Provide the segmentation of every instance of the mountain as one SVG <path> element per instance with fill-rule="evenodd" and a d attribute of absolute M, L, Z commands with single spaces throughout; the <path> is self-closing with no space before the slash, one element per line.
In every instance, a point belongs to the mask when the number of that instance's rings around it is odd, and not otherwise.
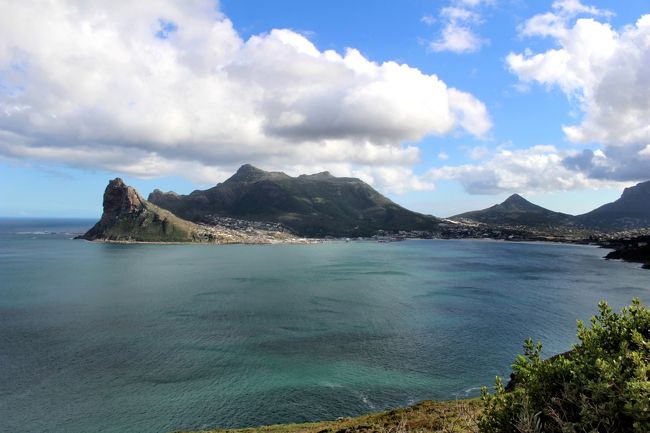
<path fill-rule="evenodd" d="M 540 228 L 557 227 L 571 225 L 574 223 L 574 217 L 570 215 L 562 213 L 554 212 L 532 203 L 517 194 L 513 194 L 502 203 L 482 210 L 468 212 L 453 216 L 449 219 L 457 219 L 474 221 L 492 225 L 507 226 L 523 226 Z"/>
<path fill-rule="evenodd" d="M 294 241 L 295 237 L 272 226 L 252 225 L 242 221 L 220 221 L 208 226 L 200 225 L 181 219 L 169 211 L 161 208 L 141 197 L 134 188 L 126 185 L 119 177 L 110 181 L 104 192 L 103 201 L 103 213 L 100 221 L 80 238 L 88 240 L 95 240 L 119 242 L 189 242 L 230 243 L 268 243 Z"/>
<path fill-rule="evenodd" d="M 646 181 L 625 189 L 620 198 L 613 202 L 604 205 L 592 211 L 582 215 L 577 216 L 576 219 L 580 224 L 586 227 L 603 230 L 623 230 L 650 227 L 650 181 Z"/>
<path fill-rule="evenodd" d="M 135 189 L 125 184 L 119 177 L 110 181 L 104 192 L 103 201 L 103 213 L 99 222 L 81 237 L 87 240 L 125 241 L 162 242 L 194 242 L 207 240 L 207 233 L 202 227 L 177 217 L 170 212 L 160 208 L 142 198 Z"/>
<path fill-rule="evenodd" d="M 333 176 L 328 172 L 292 177 L 280 172 L 267 172 L 247 164 L 240 167 L 232 177 L 210 189 L 194 191 L 188 195 L 184 195 L 156 190 L 149 195 L 149 201 L 189 221 L 210 223 L 215 217 L 230 217 L 239 219 L 280 223 L 303 236 L 317 237 L 328 236 L 363 236 L 374 235 L 379 230 L 393 231 L 406 230 L 436 230 L 439 222 L 437 218 L 410 211 L 396 204 L 359 179 Z"/>

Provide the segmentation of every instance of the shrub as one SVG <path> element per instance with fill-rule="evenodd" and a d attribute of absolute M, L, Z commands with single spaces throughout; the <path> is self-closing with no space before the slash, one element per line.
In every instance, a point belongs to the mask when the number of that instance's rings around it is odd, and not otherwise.
<path fill-rule="evenodd" d="M 592 318 L 590 329 L 579 321 L 577 335 L 579 342 L 570 352 L 545 360 L 541 359 L 541 343 L 534 344 L 530 338 L 524 343 L 524 354 L 518 356 L 513 366 L 516 385 L 511 392 L 506 391 L 500 378 L 496 380 L 495 394 L 490 394 L 483 387 L 482 396 L 485 409 L 479 421 L 480 431 L 488 433 L 560 432 L 564 433 L 601 432 L 650 432 L 650 310 L 635 298 L 631 306 L 623 308 L 620 314 L 614 313 L 605 301 L 599 304 L 599 314 Z"/>

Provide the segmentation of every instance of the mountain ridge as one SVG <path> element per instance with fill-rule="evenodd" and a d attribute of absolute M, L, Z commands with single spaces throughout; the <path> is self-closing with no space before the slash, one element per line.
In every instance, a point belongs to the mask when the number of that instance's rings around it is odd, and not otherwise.
<path fill-rule="evenodd" d="M 153 203 L 189 221 L 209 223 L 213 217 L 227 217 L 280 223 L 301 235 L 312 237 L 332 236 L 336 237 L 371 236 L 382 230 L 391 231 L 436 230 L 440 220 L 432 216 L 420 214 L 404 208 L 381 194 L 360 179 L 348 177 L 336 177 L 327 172 L 292 177 L 282 172 L 268 172 L 245 163 L 232 177 L 206 190 L 196 190 L 187 195 L 156 190 L 147 198 Z"/>
<path fill-rule="evenodd" d="M 500 225 L 521 225 L 533 227 L 564 226 L 573 224 L 573 216 L 568 214 L 552 211 L 535 204 L 527 200 L 519 194 L 513 194 L 503 201 L 503 202 L 481 210 L 471 211 L 452 216 L 450 219 L 468 220 L 487 224 Z"/>
<path fill-rule="evenodd" d="M 501 203 L 484 209 L 466 212 L 450 217 L 451 220 L 457 219 L 502 226 L 506 225 L 536 228 L 547 227 L 545 228 L 591 230 L 608 232 L 626 230 L 632 230 L 650 227 L 650 181 L 645 181 L 624 189 L 620 197 L 613 202 L 607 203 L 587 213 L 575 216 L 547 209 L 530 202 L 518 194 L 513 194 Z"/>
<path fill-rule="evenodd" d="M 637 228 L 642 227 L 650 227 L 650 181 L 645 181 L 630 187 L 625 188 L 619 199 L 613 202 L 605 204 L 587 213 L 576 216 L 577 221 L 582 225 L 593 228 L 607 230 L 616 229 L 620 230 Z"/>

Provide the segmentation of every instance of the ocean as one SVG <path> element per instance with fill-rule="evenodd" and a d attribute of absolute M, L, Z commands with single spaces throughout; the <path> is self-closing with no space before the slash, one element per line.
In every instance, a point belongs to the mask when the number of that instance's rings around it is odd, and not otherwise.
<path fill-rule="evenodd" d="M 308 245 L 122 245 L 94 243 L 70 239 L 95 223 L 89 220 L 0 220 L 0 430 L 10 432 L 131 432 L 146 433 L 333 419 L 407 405 L 425 399 L 451 399 L 477 395 L 481 385 L 493 386 L 495 375 L 506 376 L 526 337 L 543 341 L 545 357 L 568 350 L 575 341 L 576 319 L 588 320 L 597 310 L 597 303 L 604 299 L 617 309 L 638 297 L 647 304 L 650 300 L 650 272 L 635 264 L 602 260 L 607 251 L 589 246 L 473 240 L 418 240 L 389 243 L 363 242 L 332 242 Z"/>

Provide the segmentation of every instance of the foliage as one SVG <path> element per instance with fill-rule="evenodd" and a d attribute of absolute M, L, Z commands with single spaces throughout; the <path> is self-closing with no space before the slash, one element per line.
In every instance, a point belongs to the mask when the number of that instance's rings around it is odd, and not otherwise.
<path fill-rule="evenodd" d="M 514 390 L 507 393 L 500 378 L 496 378 L 496 392 L 490 395 L 484 387 L 482 397 L 485 407 L 478 425 L 483 433 L 560 432 L 564 433 L 593 432 L 650 432 L 650 310 L 636 298 L 629 307 L 623 308 L 620 314 L 614 313 L 605 301 L 599 304 L 599 314 L 592 318 L 590 329 L 578 321 L 578 342 L 571 351 L 544 361 L 541 357 L 542 343 L 533 344 L 531 338 L 524 343 L 524 354 L 518 356 L 513 366 L 516 384 Z"/>

